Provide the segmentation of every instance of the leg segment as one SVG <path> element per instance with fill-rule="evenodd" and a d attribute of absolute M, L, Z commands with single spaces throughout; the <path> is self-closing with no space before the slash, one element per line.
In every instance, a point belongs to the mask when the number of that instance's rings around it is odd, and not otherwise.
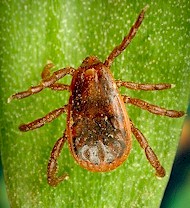
<path fill-rule="evenodd" d="M 57 177 L 56 174 L 58 169 L 57 160 L 59 156 L 65 142 L 67 138 L 66 137 L 65 133 L 64 132 L 64 136 L 59 139 L 55 144 L 52 150 L 48 165 L 47 170 L 47 178 L 49 185 L 54 186 L 56 186 L 67 177 L 69 176 L 66 174 L 61 175 L 63 176 Z"/>
<path fill-rule="evenodd" d="M 117 87 L 119 87 L 123 86 L 130 89 L 135 90 L 142 90 L 147 91 L 160 90 L 169 89 L 175 86 L 172 84 L 163 83 L 155 84 L 142 84 L 131 82 L 127 82 L 119 80 L 117 80 L 116 83 Z"/>
<path fill-rule="evenodd" d="M 47 77 L 46 79 L 42 79 L 41 83 L 39 85 L 31 87 L 27 90 L 22 92 L 17 93 L 8 98 L 8 102 L 9 102 L 13 99 L 21 99 L 37 93 L 38 93 L 44 89 L 48 87 L 54 86 L 53 85 L 53 84 L 63 77 L 68 74 L 72 74 L 73 73 L 75 69 L 71 67 L 64 68 L 54 72 L 50 77 L 47 71 L 53 66 L 48 64 L 44 69 L 42 73 L 43 74 L 42 77 Z"/>
<path fill-rule="evenodd" d="M 52 90 L 59 91 L 68 90 L 69 92 L 70 88 L 70 85 L 68 85 L 60 83 L 55 83 L 50 86 L 48 87 L 51 88 Z"/>
<path fill-rule="evenodd" d="M 135 128 L 132 122 L 131 123 L 131 128 L 132 132 L 136 138 L 140 145 L 144 150 L 147 158 L 150 163 L 152 166 L 156 171 L 156 176 L 160 177 L 164 177 L 165 175 L 165 170 L 161 165 L 156 155 L 149 145 L 146 139 L 142 133 L 141 133 L 139 129 Z"/>
<path fill-rule="evenodd" d="M 43 117 L 36 120 L 27 124 L 23 124 L 19 126 L 19 130 L 25 132 L 31 130 L 35 130 L 33 129 L 39 128 L 46 124 L 47 123 L 48 123 L 54 120 L 55 119 L 67 110 L 67 105 L 64 105 L 66 106 L 57 109 L 49 113 Z"/>
<path fill-rule="evenodd" d="M 151 113 L 159 115 L 166 116 L 174 118 L 182 117 L 184 114 L 184 112 L 182 111 L 168 110 L 164 108 L 158 107 L 160 106 L 153 105 L 149 103 L 139 99 L 135 98 L 131 98 L 127 96 L 123 95 L 123 100 L 125 103 L 129 103 L 141 108 L 142 109 L 149 111 Z"/>
<path fill-rule="evenodd" d="M 107 67 L 110 67 L 115 58 L 122 53 L 122 51 L 126 49 L 126 48 L 134 37 L 144 18 L 144 15 L 148 7 L 147 5 L 141 12 L 138 17 L 135 23 L 130 30 L 129 34 L 126 36 L 124 38 L 120 45 L 116 46 L 110 54 L 104 63 Z"/>

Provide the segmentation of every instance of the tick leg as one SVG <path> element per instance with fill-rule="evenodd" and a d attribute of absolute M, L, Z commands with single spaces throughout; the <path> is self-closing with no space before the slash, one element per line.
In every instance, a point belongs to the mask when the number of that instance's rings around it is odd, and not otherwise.
<path fill-rule="evenodd" d="M 67 110 L 67 105 L 65 105 L 65 106 L 54 110 L 43 117 L 36 120 L 32 122 L 25 124 L 23 124 L 19 126 L 19 130 L 25 132 L 31 130 L 35 130 L 33 129 L 39 128 L 46 124 L 47 123 L 48 123 L 54 120 L 55 119 Z"/>
<path fill-rule="evenodd" d="M 155 84 L 143 84 L 131 82 L 127 82 L 119 80 L 116 80 L 116 84 L 118 88 L 119 87 L 123 86 L 130 89 L 135 90 L 142 90 L 147 91 L 160 90 L 169 89 L 175 86 L 172 84 L 163 83 Z"/>
<path fill-rule="evenodd" d="M 145 13 L 148 7 L 147 5 L 141 12 L 138 17 L 135 23 L 130 30 L 128 35 L 124 37 L 124 38 L 120 45 L 116 46 L 105 61 L 104 64 L 108 67 L 110 67 L 115 58 L 121 54 L 123 50 L 127 49 L 126 48 L 134 37 L 144 18 Z"/>
<path fill-rule="evenodd" d="M 41 83 L 38 85 L 31 87 L 27 90 L 22 92 L 17 93 L 8 98 L 8 102 L 9 102 L 13 99 L 21 99 L 37 93 L 38 93 L 44 89 L 52 86 L 53 89 L 53 84 L 63 77 L 68 74 L 72 74 L 73 73 L 75 69 L 71 67 L 67 67 L 54 72 L 51 76 L 47 76 L 46 74 L 47 78 L 46 79 L 42 79 Z M 50 69 L 50 66 L 46 67 L 48 68 L 49 67 Z M 45 75 L 41 75 L 44 76 L 45 78 Z M 56 89 L 56 86 L 55 87 Z"/>
<path fill-rule="evenodd" d="M 58 168 L 57 160 L 59 156 L 65 142 L 67 138 L 66 137 L 64 133 L 64 136 L 59 139 L 55 144 L 52 150 L 48 165 L 47 170 L 47 178 L 49 185 L 54 186 L 56 186 L 67 177 L 69 176 L 66 174 L 61 175 L 63 176 L 57 177 L 56 175 Z"/>
<path fill-rule="evenodd" d="M 152 166 L 156 171 L 156 176 L 160 177 L 164 177 L 165 175 L 165 170 L 161 165 L 156 155 L 149 145 L 148 142 L 144 136 L 140 131 L 140 130 L 135 127 L 131 121 L 131 130 L 134 135 L 142 148 L 144 149 L 146 156 L 148 160 Z"/>
<path fill-rule="evenodd" d="M 123 100 L 125 103 L 129 103 L 134 105 L 142 109 L 149 111 L 151 113 L 158 115 L 166 116 L 174 118 L 182 117 L 185 113 L 182 111 L 169 110 L 164 108 L 158 107 L 160 106 L 153 105 L 145 101 L 135 98 L 133 98 L 123 95 Z"/>

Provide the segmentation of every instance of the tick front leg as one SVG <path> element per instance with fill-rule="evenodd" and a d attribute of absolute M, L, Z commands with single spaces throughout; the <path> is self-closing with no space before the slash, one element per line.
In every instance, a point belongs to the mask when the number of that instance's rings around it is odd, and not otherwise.
<path fill-rule="evenodd" d="M 48 123 L 54 120 L 55 119 L 67 110 L 67 105 L 64 106 L 53 111 L 49 113 L 43 117 L 36 120 L 27 124 L 23 124 L 19 126 L 19 130 L 25 132 L 31 130 L 35 130 L 33 129 L 39 128 L 46 124 L 47 123 Z"/>
<path fill-rule="evenodd" d="M 131 121 L 131 130 L 134 135 L 142 148 L 144 149 L 146 156 L 148 160 L 152 166 L 156 171 L 156 176 L 160 177 L 164 177 L 165 175 L 165 170 L 161 165 L 156 155 L 149 145 L 148 142 L 144 136 L 140 131 L 140 130 L 135 127 Z"/>
<path fill-rule="evenodd" d="M 57 160 L 59 156 L 64 144 L 67 139 L 65 134 L 64 132 L 64 136 L 59 139 L 55 144 L 52 150 L 48 165 L 47 170 L 47 178 L 49 185 L 53 186 L 57 186 L 61 181 L 65 180 L 68 176 L 67 174 L 63 174 L 62 176 L 58 177 L 56 176 L 58 168 Z"/>
<path fill-rule="evenodd" d="M 123 50 L 127 49 L 126 48 L 134 37 L 144 18 L 145 13 L 148 7 L 147 5 L 141 12 L 138 17 L 135 23 L 130 30 L 128 35 L 124 37 L 124 38 L 120 45 L 116 46 L 110 54 L 104 63 L 107 67 L 110 67 L 115 58 L 121 54 Z"/>
<path fill-rule="evenodd" d="M 116 80 L 116 84 L 118 88 L 122 86 L 123 86 L 129 89 L 136 90 L 152 91 L 155 90 L 161 90 L 173 88 L 174 86 L 175 85 L 166 83 L 152 84 L 143 84 L 131 82 L 127 82 L 119 80 Z"/>
<path fill-rule="evenodd" d="M 72 74 L 73 73 L 75 69 L 71 67 L 67 67 L 54 72 L 51 76 L 46 75 L 42 75 L 43 77 L 47 76 L 47 78 L 46 79 L 42 79 L 41 83 L 38 85 L 31 87 L 27 90 L 22 92 L 17 93 L 13 95 L 8 98 L 8 102 L 9 102 L 13 99 L 21 99 L 32 95 L 38 93 L 44 89 L 52 86 L 53 89 L 53 84 L 62 78 L 66 75 L 68 74 Z M 45 67 L 48 69 L 46 70 L 48 70 L 53 66 L 49 65 Z M 56 86 L 55 87 L 56 89 Z"/>
<path fill-rule="evenodd" d="M 142 109 L 149 111 L 151 113 L 158 115 L 166 116 L 174 118 L 182 117 L 185 113 L 182 111 L 169 110 L 164 108 L 158 107 L 160 106 L 153 105 L 145 101 L 135 98 L 133 98 L 123 95 L 123 100 L 125 103 L 129 103 L 134 105 Z"/>

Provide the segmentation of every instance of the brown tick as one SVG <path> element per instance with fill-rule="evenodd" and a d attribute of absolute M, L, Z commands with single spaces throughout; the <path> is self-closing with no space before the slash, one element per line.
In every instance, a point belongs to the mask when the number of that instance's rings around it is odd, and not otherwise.
<path fill-rule="evenodd" d="M 65 174 L 60 177 L 56 177 L 57 167 L 57 160 L 65 142 L 68 141 L 70 151 L 74 158 L 80 166 L 90 171 L 99 172 L 111 171 L 123 163 L 127 158 L 131 149 L 132 144 L 131 139 L 131 132 L 133 133 L 140 145 L 144 149 L 147 159 L 156 171 L 156 175 L 160 177 L 165 177 L 165 170 L 161 165 L 156 155 L 151 148 L 143 134 L 137 129 L 129 118 L 126 111 L 124 103 L 135 105 L 154 114 L 166 116 L 175 118 L 183 116 L 184 112 L 180 111 L 168 110 L 151 104 L 142 100 L 124 95 L 120 95 L 118 88 L 122 86 L 135 90 L 161 90 L 171 88 L 173 85 L 164 83 L 158 84 L 141 84 L 117 80 L 115 81 L 110 71 L 110 67 L 115 58 L 121 54 L 126 48 L 134 37 L 145 16 L 146 6 L 141 12 L 135 23 L 130 30 L 128 35 L 126 35 L 120 45 L 116 46 L 104 62 L 99 61 L 97 57 L 91 56 L 86 58 L 77 70 L 71 67 L 61 69 L 51 74 L 49 70 L 53 67 L 53 63 L 48 63 L 44 68 L 41 75 L 42 79 L 39 85 L 31 87 L 28 90 L 14 94 L 8 100 L 9 103 L 12 99 L 21 99 L 37 93 L 46 88 L 59 91 L 66 90 L 70 90 L 70 96 L 68 105 L 66 105 L 49 113 L 43 117 L 36 120 L 30 123 L 24 124 L 19 127 L 20 131 L 27 131 L 36 129 L 53 120 L 63 113 L 67 112 L 67 126 L 63 136 L 56 142 L 52 150 L 47 170 L 47 174 L 48 182 L 51 186 L 55 186 L 66 178 L 68 174 Z M 56 82 L 68 74 L 72 75 L 72 81 L 70 86 Z"/>

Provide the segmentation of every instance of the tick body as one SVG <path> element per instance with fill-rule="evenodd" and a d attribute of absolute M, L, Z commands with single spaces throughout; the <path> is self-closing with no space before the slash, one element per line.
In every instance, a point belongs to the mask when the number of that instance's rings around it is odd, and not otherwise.
<path fill-rule="evenodd" d="M 110 67 L 115 58 L 121 54 L 129 44 L 135 35 L 145 16 L 146 6 L 139 15 L 135 23 L 130 30 L 128 34 L 119 45 L 115 47 L 104 62 L 99 61 L 99 59 L 93 56 L 87 57 L 82 63 L 78 70 L 71 67 L 61 69 L 51 74 L 50 70 L 54 64 L 48 63 L 44 68 L 41 75 L 42 81 L 37 85 L 29 88 L 28 90 L 14 94 L 8 100 L 9 103 L 12 99 L 21 99 L 40 92 L 46 88 L 58 91 L 66 90 L 70 90 L 70 96 L 68 104 L 49 113 L 43 117 L 26 124 L 22 124 L 19 128 L 22 132 L 36 129 L 53 120 L 63 113 L 67 113 L 67 125 L 63 135 L 55 144 L 52 150 L 48 165 L 47 172 L 48 183 L 52 186 L 56 186 L 67 177 L 67 173 L 59 177 L 56 175 L 57 171 L 57 160 L 65 142 L 67 141 L 69 145 L 70 151 L 77 163 L 82 167 L 90 171 L 99 172 L 103 172 L 112 170 L 116 168 L 124 162 L 128 156 L 131 149 L 131 134 L 133 134 L 143 149 L 148 160 L 156 172 L 156 176 L 164 177 L 165 171 L 154 152 L 149 145 L 145 137 L 129 118 L 125 108 L 125 104 L 131 104 L 137 106 L 154 114 L 176 118 L 184 115 L 183 111 L 168 110 L 139 99 L 120 94 L 118 89 L 122 86 L 135 90 L 144 90 L 148 91 L 155 90 L 162 90 L 172 88 L 171 84 L 164 83 L 158 84 L 142 84 L 118 80 L 114 80 L 110 70 Z M 67 74 L 72 75 L 72 81 L 70 86 L 57 82 Z"/>
<path fill-rule="evenodd" d="M 123 100 L 118 91 L 117 87 L 108 67 L 107 67 L 95 57 L 88 57 L 81 66 L 73 75 L 73 79 L 71 85 L 71 91 L 72 93 L 70 97 L 68 109 L 68 121 L 67 132 L 70 149 L 76 161 L 83 167 L 92 171 L 108 171 L 114 169 L 124 161 L 127 157 L 131 148 L 131 133 L 130 122 L 126 112 Z"/>

